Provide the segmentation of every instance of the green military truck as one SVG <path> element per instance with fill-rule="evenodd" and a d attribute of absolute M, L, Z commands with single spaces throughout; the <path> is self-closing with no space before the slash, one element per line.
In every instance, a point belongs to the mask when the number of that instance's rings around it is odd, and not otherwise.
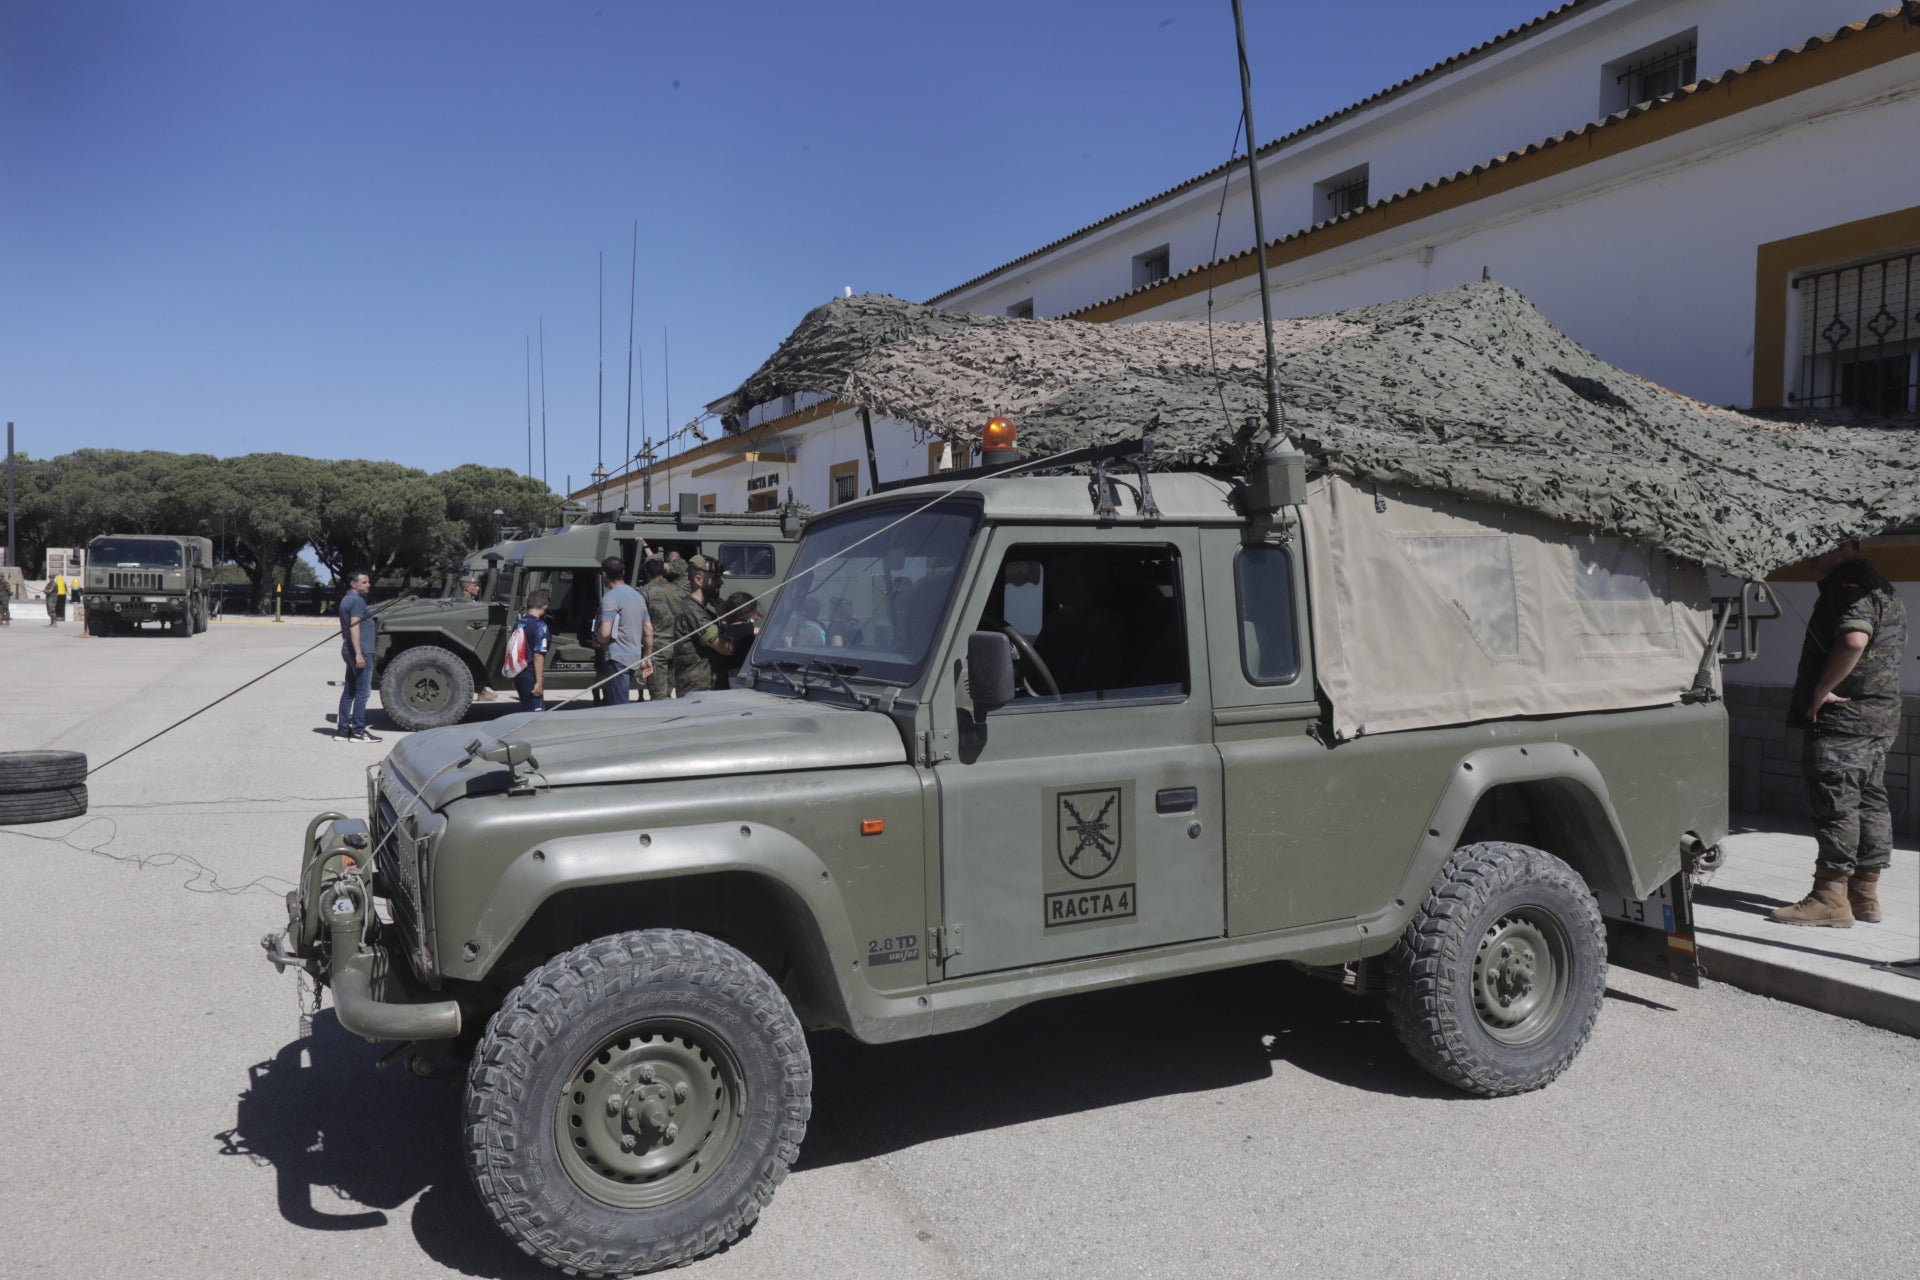
<path fill-rule="evenodd" d="M 471 600 L 451 582 L 442 598 L 413 601 L 384 610 L 377 625 L 376 678 L 386 714 L 402 729 L 417 730 L 455 724 L 467 715 L 479 687 L 510 691 L 513 681 L 500 673 L 507 636 L 531 591 L 547 590 L 552 598 L 547 617 L 553 633 L 544 682 L 549 696 L 589 688 L 596 680 L 596 651 L 590 642 L 600 594 L 599 569 L 607 556 L 620 556 L 634 582 L 645 552 L 712 555 L 725 569 L 729 587 L 759 592 L 774 587 L 790 562 L 806 514 L 798 508 L 773 513 L 705 514 L 689 506 L 676 513 L 611 512 L 555 531 L 505 543 L 468 560 L 467 572 L 482 579 L 480 596 Z"/>
<path fill-rule="evenodd" d="M 87 631 L 98 637 L 157 621 L 177 636 L 204 633 L 212 610 L 213 546 L 208 538 L 176 535 L 114 534 L 95 537 L 88 545 L 84 582 L 77 590 L 85 605 Z"/>
<path fill-rule="evenodd" d="M 286 926 L 263 940 L 270 959 L 329 985 L 342 1027 L 370 1039 L 414 1041 L 417 1065 L 450 1051 L 470 1058 L 461 1135 L 477 1195 L 521 1250 L 571 1274 L 612 1275 L 679 1263 L 721 1247 L 754 1220 L 796 1157 L 810 1114 L 809 1028 L 837 1028 L 872 1043 L 970 1028 L 1033 1001 L 1234 966 L 1289 960 L 1363 991 L 1384 987 L 1393 1026 L 1419 1065 L 1470 1094 L 1503 1095 L 1543 1086 L 1574 1061 L 1600 1014 L 1609 958 L 1696 982 L 1684 867 L 1715 850 L 1728 828 L 1727 716 L 1715 690 L 1731 604 L 1710 598 L 1705 572 L 1641 544 L 1587 535 L 1526 512 L 1327 476 L 1306 483 L 1296 455 L 1260 458 L 1248 474 L 1107 472 L 1127 451 L 1106 446 L 1049 462 L 1089 474 L 954 473 L 873 494 L 812 520 L 744 671 L 748 686 L 584 717 L 535 714 L 409 737 L 369 774 L 366 814 L 320 813 L 307 827 Z M 511 572 L 537 573 L 531 547 Z"/>

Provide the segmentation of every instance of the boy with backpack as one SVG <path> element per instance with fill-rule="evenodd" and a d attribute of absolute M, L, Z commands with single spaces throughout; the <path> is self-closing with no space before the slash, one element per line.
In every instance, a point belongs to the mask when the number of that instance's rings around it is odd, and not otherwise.
<path fill-rule="evenodd" d="M 526 611 L 518 621 L 509 636 L 502 672 L 514 680 L 521 711 L 544 711 L 544 665 L 550 637 L 548 624 L 544 620 L 550 600 L 550 592 L 536 589 L 528 598 Z"/>

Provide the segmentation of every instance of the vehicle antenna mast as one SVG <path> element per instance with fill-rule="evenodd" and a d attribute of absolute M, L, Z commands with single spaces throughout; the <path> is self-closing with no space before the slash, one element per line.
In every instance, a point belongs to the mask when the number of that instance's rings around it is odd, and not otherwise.
<path fill-rule="evenodd" d="M 630 273 L 630 289 L 627 398 L 625 444 L 623 454 L 622 472 L 631 466 L 633 457 L 631 440 L 633 409 L 634 373 L 634 343 L 635 303 L 637 292 L 637 218 L 633 224 L 632 267 Z M 622 508 L 628 507 L 623 488 Z"/>
<path fill-rule="evenodd" d="M 1267 421 L 1270 442 L 1283 438 L 1284 420 L 1279 393 L 1277 358 L 1275 351 L 1272 308 L 1261 198 L 1256 161 L 1258 143 L 1253 120 L 1250 67 L 1247 54 L 1241 0 L 1232 0 L 1243 111 L 1244 132 L 1247 142 L 1247 161 L 1256 243 L 1255 248 L 1265 335 L 1265 377 Z"/>
<path fill-rule="evenodd" d="M 1241 0 L 1232 0 L 1243 107 L 1243 118 L 1256 243 L 1255 250 L 1265 334 L 1266 443 L 1256 454 L 1251 443 L 1261 419 L 1250 414 L 1227 453 L 1236 467 L 1245 467 L 1248 479 L 1245 499 L 1249 513 L 1271 517 L 1288 507 L 1300 504 L 1307 498 L 1307 458 L 1286 433 L 1280 398 L 1267 253 L 1256 159 L 1258 146 L 1252 111 L 1250 67 L 1247 56 Z"/>

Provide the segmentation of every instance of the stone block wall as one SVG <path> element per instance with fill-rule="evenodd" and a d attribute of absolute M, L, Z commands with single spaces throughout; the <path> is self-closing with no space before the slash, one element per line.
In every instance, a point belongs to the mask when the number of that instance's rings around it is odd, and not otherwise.
<path fill-rule="evenodd" d="M 1735 813 L 1784 815 L 1803 819 L 1807 817 L 1801 770 L 1802 731 L 1785 723 L 1790 689 L 1727 684 L 1724 690 L 1729 718 L 1730 802 Z M 1895 832 L 1905 834 L 1920 834 L 1920 787 L 1913 783 L 1920 775 L 1920 697 L 1907 697 L 1905 701 L 1902 730 L 1888 758 L 1886 779 Z"/>

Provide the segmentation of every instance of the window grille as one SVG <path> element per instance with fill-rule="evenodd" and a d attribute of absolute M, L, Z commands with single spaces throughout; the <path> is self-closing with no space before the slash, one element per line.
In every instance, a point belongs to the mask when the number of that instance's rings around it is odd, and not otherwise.
<path fill-rule="evenodd" d="M 1615 83 L 1625 87 L 1628 105 L 1650 101 L 1668 95 L 1697 80 L 1697 41 L 1689 40 L 1683 43 L 1670 46 L 1651 55 L 1631 62 L 1616 74 Z"/>
<path fill-rule="evenodd" d="M 1325 192 L 1326 215 L 1330 220 L 1364 208 L 1368 202 L 1368 178 L 1363 175 L 1357 179 L 1331 188 Z"/>
<path fill-rule="evenodd" d="M 1134 257 L 1133 262 L 1132 284 L 1134 288 L 1140 288 L 1170 277 L 1170 246 L 1164 245 Z"/>
<path fill-rule="evenodd" d="M 1885 416 L 1914 411 L 1920 388 L 1920 266 L 1919 250 L 1863 263 L 1799 275 L 1790 282 L 1800 299 L 1799 370 L 1796 390 L 1788 397 L 1793 403 L 1813 408 L 1850 408 Z"/>
<path fill-rule="evenodd" d="M 1029 297 L 1007 307 L 1005 313 L 1009 318 L 1024 319 L 1030 319 L 1034 318 L 1033 299 Z"/>

